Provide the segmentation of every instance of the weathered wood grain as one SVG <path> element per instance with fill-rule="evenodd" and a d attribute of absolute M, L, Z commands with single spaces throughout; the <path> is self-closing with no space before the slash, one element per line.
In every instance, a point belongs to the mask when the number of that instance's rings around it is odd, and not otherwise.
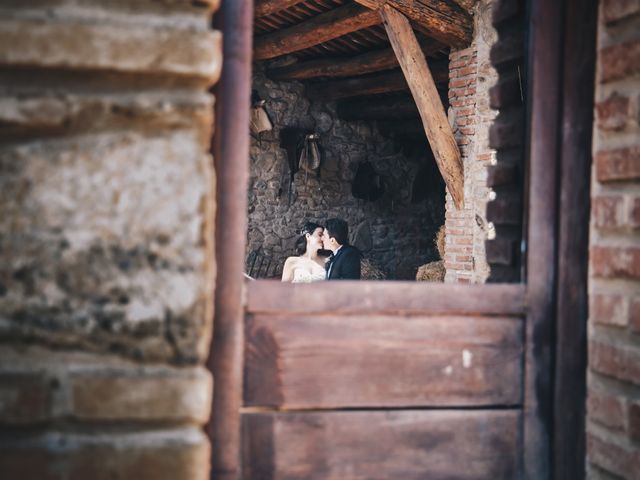
<path fill-rule="evenodd" d="M 332 78 L 355 76 L 396 68 L 399 66 L 397 58 L 392 48 L 378 50 L 347 58 L 342 57 L 313 60 L 267 70 L 267 76 L 274 80 L 299 80 L 325 77 Z M 443 49 L 443 45 L 434 41 L 421 44 L 422 51 L 427 56 Z"/>
<path fill-rule="evenodd" d="M 391 479 L 414 480 L 503 480 L 518 479 L 517 464 L 520 412 L 511 410 L 493 411 L 383 411 L 244 413 L 243 418 L 243 477 L 247 480 L 387 480 Z"/>
<path fill-rule="evenodd" d="M 315 16 L 300 24 L 257 37 L 254 43 L 254 60 L 262 60 L 287 54 L 307 48 L 367 27 L 380 24 L 381 20 L 377 13 L 355 4 L 347 4 Z"/>
<path fill-rule="evenodd" d="M 354 0 L 359 4 L 375 10 L 384 8 L 385 5 L 398 11 L 405 15 L 425 34 L 447 45 L 457 48 L 462 48 L 468 46 L 472 40 L 473 20 L 471 15 L 457 4 L 452 1 L 440 0 Z"/>
<path fill-rule="evenodd" d="M 435 84 L 433 76 L 421 51 L 414 33 L 406 17 L 388 5 L 384 5 L 380 11 L 388 35 L 419 111 L 427 137 L 439 169 L 455 204 L 456 208 L 461 209 L 464 205 L 464 175 L 461 155 Z"/>
<path fill-rule="evenodd" d="M 270 15 L 279 12 L 297 4 L 303 0 L 256 0 L 254 3 L 254 16 L 258 18 Z"/>
<path fill-rule="evenodd" d="M 276 281 L 247 282 L 247 311 L 251 313 L 269 313 L 314 314 L 338 313 L 343 314 L 388 314 L 392 313 L 424 315 L 522 315 L 525 311 L 525 286 L 521 284 L 500 284 L 478 285 L 450 284 L 422 284 L 414 282 L 375 282 L 353 281 L 328 282 L 312 284 L 286 284 Z"/>
<path fill-rule="evenodd" d="M 523 330 L 522 319 L 515 317 L 415 317 L 393 316 L 311 316 L 258 315 L 247 318 L 246 329 L 244 400 L 248 406 L 275 406 L 287 408 L 317 408 L 423 406 L 462 406 L 517 405 L 521 402 L 522 346 Z"/>
<path fill-rule="evenodd" d="M 308 84 L 307 87 L 307 92 L 311 99 L 321 99 L 325 101 L 329 101 L 357 96 L 372 95 L 390 92 L 405 91 L 409 90 L 405 77 L 402 72 L 398 71 L 387 72 L 353 78 Z M 446 86 L 448 79 L 448 62 L 435 62 L 432 71 L 435 82 Z"/>

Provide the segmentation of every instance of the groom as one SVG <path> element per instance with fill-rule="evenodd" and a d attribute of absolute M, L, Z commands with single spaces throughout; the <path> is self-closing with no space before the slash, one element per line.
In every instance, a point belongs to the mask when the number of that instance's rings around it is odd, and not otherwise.
<path fill-rule="evenodd" d="M 361 271 L 360 261 L 361 257 L 360 252 L 354 247 L 348 245 L 348 224 L 342 219 L 333 218 L 328 220 L 325 225 L 322 240 L 324 249 L 332 250 L 332 254 L 326 264 L 327 273 L 326 280 L 352 279 L 360 279 Z"/>

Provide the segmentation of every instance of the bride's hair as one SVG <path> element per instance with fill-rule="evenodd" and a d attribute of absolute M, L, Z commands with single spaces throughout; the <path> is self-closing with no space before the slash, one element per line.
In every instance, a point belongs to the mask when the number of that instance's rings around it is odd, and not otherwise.
<path fill-rule="evenodd" d="M 307 243 L 306 234 L 312 235 L 317 228 L 322 228 L 322 226 L 314 222 L 306 222 L 300 232 L 300 237 L 296 241 L 295 246 L 295 250 L 297 255 L 304 255 L 306 252 L 306 247 Z"/>

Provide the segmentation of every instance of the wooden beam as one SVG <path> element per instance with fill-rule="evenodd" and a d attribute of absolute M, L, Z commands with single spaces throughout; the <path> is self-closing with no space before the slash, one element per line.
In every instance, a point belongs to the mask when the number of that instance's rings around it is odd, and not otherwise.
<path fill-rule="evenodd" d="M 371 9 L 378 10 L 384 6 L 391 7 L 402 13 L 412 21 L 416 23 L 417 28 L 432 38 L 452 47 L 459 48 L 467 47 L 472 42 L 473 26 L 473 17 L 457 4 L 451 1 L 441 0 L 354 0 L 359 4 Z"/>
<path fill-rule="evenodd" d="M 251 314 L 276 314 L 287 312 L 293 315 L 325 315 L 329 313 L 362 316 L 378 314 L 427 315 L 513 315 L 522 316 L 525 312 L 525 284 L 493 284 L 479 285 L 409 282 L 378 282 L 352 281 L 330 282 L 315 285 L 307 284 L 290 284 L 279 282 L 253 281 L 247 283 L 247 312 Z"/>
<path fill-rule="evenodd" d="M 366 53 L 353 57 L 326 58 L 297 63 L 268 70 L 266 75 L 273 80 L 300 80 L 325 77 L 345 77 L 356 76 L 399 67 L 395 52 L 390 48 Z M 420 45 L 426 57 L 441 50 L 446 47 L 438 42 L 434 41 Z"/>
<path fill-rule="evenodd" d="M 286 9 L 299 3 L 303 0 L 256 0 L 254 7 L 254 16 L 258 18 L 270 15 Z"/>
<path fill-rule="evenodd" d="M 421 116 L 426 134 L 432 149 L 436 162 L 455 204 L 457 209 L 462 209 L 464 202 L 464 176 L 462 159 L 441 100 L 428 65 L 413 31 L 406 17 L 392 7 L 385 5 L 380 11 L 393 48 L 397 56 L 410 88 Z"/>
<path fill-rule="evenodd" d="M 283 55 L 308 48 L 361 29 L 380 24 L 381 20 L 377 13 L 356 4 L 347 4 L 332 10 L 318 15 L 300 24 L 271 33 L 257 37 L 254 46 L 254 60 L 262 60 Z"/>
<path fill-rule="evenodd" d="M 307 92 L 310 98 L 326 101 L 330 101 L 357 96 L 372 95 L 391 92 L 405 91 L 409 89 L 405 78 L 402 72 L 400 70 L 382 73 L 348 79 L 317 83 L 307 85 Z M 433 69 L 434 79 L 437 83 L 447 82 L 448 78 L 448 62 L 439 62 L 436 68 Z"/>
<path fill-rule="evenodd" d="M 274 315 L 252 315 L 247 317 L 245 335 L 244 405 L 277 407 L 287 409 L 368 407 L 373 408 L 404 406 L 418 407 L 435 406 L 460 407 L 501 405 L 514 407 L 520 405 L 522 397 L 523 317 L 471 316 L 406 316 L 374 314 L 348 317 L 340 314 L 306 315 L 291 315 L 285 312 Z M 460 354 L 465 348 L 473 352 L 473 363 L 464 365 Z M 501 375 L 493 375 L 496 365 L 500 365 Z M 451 369 L 450 374 L 442 375 L 447 368 Z"/>
<path fill-rule="evenodd" d="M 469 480 L 474 479 L 520 478 L 518 474 L 520 410 L 403 410 L 389 411 L 332 411 L 272 412 L 258 411 L 243 413 L 243 476 L 249 479 L 294 479 L 317 480 L 371 479 L 399 479 L 406 480 L 445 479 Z"/>

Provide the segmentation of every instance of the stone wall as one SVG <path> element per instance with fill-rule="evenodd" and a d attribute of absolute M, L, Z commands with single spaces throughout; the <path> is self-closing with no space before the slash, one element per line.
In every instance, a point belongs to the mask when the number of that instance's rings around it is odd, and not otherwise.
<path fill-rule="evenodd" d="M 640 4 L 621 0 L 606 0 L 600 3 L 596 89 L 596 118 L 594 128 L 590 246 L 589 296 L 590 300 L 589 325 L 589 350 L 587 440 L 589 479 L 637 479 L 640 469 L 640 155 Z"/>
<path fill-rule="evenodd" d="M 310 101 L 305 94 L 304 87 L 300 82 L 273 82 L 264 76 L 264 65 L 260 64 L 254 67 L 254 88 L 266 102 L 266 108 L 275 127 L 251 140 L 251 176 L 249 188 L 249 213 L 248 252 L 260 249 L 281 269 L 286 257 L 294 254 L 294 244 L 305 221 L 312 220 L 321 223 L 332 217 L 344 218 L 350 225 L 352 241 L 364 251 L 366 257 L 383 270 L 390 279 L 414 279 L 418 266 L 439 259 L 433 238 L 444 221 L 444 191 L 437 183 L 427 200 L 415 204 L 411 202 L 413 181 L 421 161 L 436 166 L 427 156 L 413 158 L 403 152 L 400 145 L 381 135 L 373 122 L 347 121 L 337 118 L 335 102 Z M 288 200 L 288 172 L 286 152 L 280 146 L 280 133 L 282 128 L 291 126 L 307 128 L 320 134 L 320 142 L 324 155 L 320 178 L 300 172 L 295 176 L 291 205 Z M 351 185 L 359 163 L 367 158 L 384 178 L 387 192 L 374 203 L 352 197 Z M 436 169 L 432 169 L 433 176 L 440 176 Z"/>
<path fill-rule="evenodd" d="M 209 416 L 212 387 L 211 375 L 201 366 L 208 352 L 212 324 L 214 175 L 209 151 L 213 100 L 205 91 L 218 77 L 221 65 L 220 34 L 210 29 L 210 17 L 218 1 L 126 1 L 62 0 L 55 2 L 32 1 L 3 3 L 0 14 L 0 310 L 0 478 L 56 478 L 209 478 L 209 444 L 201 428 Z"/>

